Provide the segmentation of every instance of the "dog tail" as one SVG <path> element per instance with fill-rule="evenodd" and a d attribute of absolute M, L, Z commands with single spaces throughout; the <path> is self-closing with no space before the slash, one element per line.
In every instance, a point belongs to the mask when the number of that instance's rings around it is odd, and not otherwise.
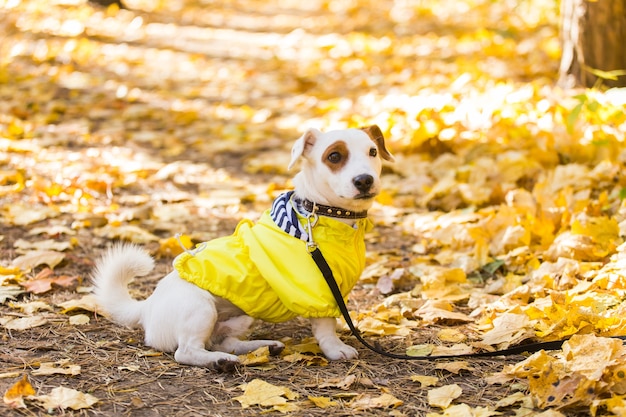
<path fill-rule="evenodd" d="M 137 245 L 120 243 L 110 247 L 96 264 L 92 279 L 95 288 L 94 294 L 98 306 L 104 310 L 116 323 L 130 327 L 136 327 L 140 324 L 142 307 L 143 302 L 132 298 L 128 291 L 127 285 L 134 277 L 147 275 L 154 267 L 154 259 Z"/>

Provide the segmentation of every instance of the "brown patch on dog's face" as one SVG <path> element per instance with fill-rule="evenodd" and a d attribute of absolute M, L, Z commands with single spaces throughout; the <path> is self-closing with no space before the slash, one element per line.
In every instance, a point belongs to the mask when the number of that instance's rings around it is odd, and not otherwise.
<path fill-rule="evenodd" d="M 393 162 L 394 158 L 386 148 L 385 146 L 384 137 L 380 128 L 376 125 L 372 125 L 360 129 L 365 131 L 372 140 L 377 144 L 380 155 L 382 159 Z"/>
<path fill-rule="evenodd" d="M 339 171 L 347 164 L 349 157 L 349 152 L 347 144 L 341 140 L 334 143 L 326 149 L 322 156 L 322 162 L 334 173 Z"/>

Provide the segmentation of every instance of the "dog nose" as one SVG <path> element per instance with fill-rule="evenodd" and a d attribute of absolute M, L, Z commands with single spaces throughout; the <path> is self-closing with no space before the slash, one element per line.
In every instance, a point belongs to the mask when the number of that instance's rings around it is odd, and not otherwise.
<path fill-rule="evenodd" d="M 353 183 L 357 190 L 364 193 L 365 192 L 369 191 L 373 184 L 374 180 L 373 176 L 367 174 L 363 174 L 357 176 L 353 178 Z"/>

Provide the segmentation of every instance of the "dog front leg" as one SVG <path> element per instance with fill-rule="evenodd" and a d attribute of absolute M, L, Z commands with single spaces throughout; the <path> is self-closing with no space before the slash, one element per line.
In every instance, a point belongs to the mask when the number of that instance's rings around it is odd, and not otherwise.
<path fill-rule="evenodd" d="M 316 338 L 321 349 L 327 358 L 331 360 L 354 359 L 358 357 L 358 353 L 356 349 L 342 342 L 336 334 L 336 318 L 311 318 L 312 331 L 315 338 Z"/>

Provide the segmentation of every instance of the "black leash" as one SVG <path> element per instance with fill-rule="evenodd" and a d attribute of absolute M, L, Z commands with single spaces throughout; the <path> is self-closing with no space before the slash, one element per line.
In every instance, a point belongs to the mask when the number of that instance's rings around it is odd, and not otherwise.
<path fill-rule="evenodd" d="M 364 339 L 352 321 L 340 290 L 334 278 L 332 271 L 318 247 L 314 247 L 310 252 L 313 259 L 322 273 L 329 287 L 348 326 L 354 335 L 364 346 L 377 353 L 394 359 L 411 360 L 429 360 L 459 358 L 480 358 L 523 354 L 527 352 L 536 352 L 542 350 L 555 350 L 560 349 L 566 340 L 562 340 L 527 344 L 490 352 L 483 352 L 466 354 L 446 355 L 424 356 L 412 356 L 388 352 L 376 346 L 372 345 Z M 626 336 L 613 336 L 616 338 L 626 340 Z"/>

